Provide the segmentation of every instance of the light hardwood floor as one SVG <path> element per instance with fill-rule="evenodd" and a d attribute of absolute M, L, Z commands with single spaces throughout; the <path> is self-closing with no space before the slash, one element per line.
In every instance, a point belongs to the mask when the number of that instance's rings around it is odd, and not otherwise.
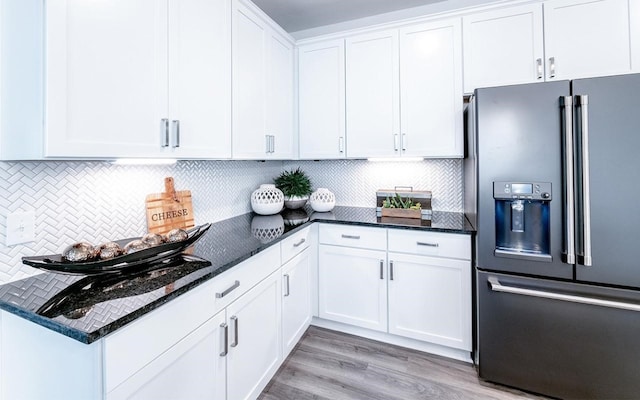
<path fill-rule="evenodd" d="M 480 381 L 473 365 L 359 337 L 311 326 L 260 396 L 261 400 L 280 400 L 293 399 L 297 400 L 318 399 L 336 400 L 349 399 L 376 400 L 451 399 L 505 400 L 510 399 L 541 399 L 545 398 L 512 389 Z"/>

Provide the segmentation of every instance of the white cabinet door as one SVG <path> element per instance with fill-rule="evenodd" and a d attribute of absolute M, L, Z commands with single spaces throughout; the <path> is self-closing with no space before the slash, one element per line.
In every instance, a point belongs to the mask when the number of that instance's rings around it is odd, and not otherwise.
<path fill-rule="evenodd" d="M 105 2 L 68 0 L 64 1 L 46 1 L 45 6 L 46 29 L 45 120 L 45 156 L 112 157 L 157 156 L 161 145 L 161 119 L 166 118 L 168 105 L 167 30 L 167 3 L 154 0 L 116 0 Z"/>
<path fill-rule="evenodd" d="M 289 159 L 295 158 L 294 135 L 294 117 L 293 113 L 294 107 L 293 99 L 294 93 L 294 49 L 293 44 L 273 31 L 269 31 L 267 62 L 267 79 L 266 108 L 267 112 L 266 133 L 272 136 L 272 146 L 270 158 Z"/>
<path fill-rule="evenodd" d="M 283 286 L 282 291 L 282 310 L 283 360 L 287 356 L 302 336 L 309 325 L 311 318 L 310 277 L 310 250 L 306 249 L 284 265 L 281 269 Z"/>
<path fill-rule="evenodd" d="M 231 0 L 169 0 L 169 114 L 171 134 L 168 147 L 163 148 L 166 153 L 181 158 L 231 158 Z"/>
<path fill-rule="evenodd" d="M 401 104 L 401 153 L 406 156 L 449 157 L 463 157 L 463 100 L 462 77 L 462 43 L 460 18 L 411 26 L 400 30 L 400 82 Z"/>
<path fill-rule="evenodd" d="M 251 399 L 257 398 L 260 393 L 278 369 L 281 361 L 281 278 L 280 271 L 276 271 L 233 303 L 227 309 L 227 322 L 229 326 L 229 350 L 227 356 L 227 398 L 236 400 Z"/>
<path fill-rule="evenodd" d="M 247 158 L 266 157 L 268 148 L 266 137 L 266 83 L 265 79 L 266 69 L 266 46 L 268 35 L 267 28 L 259 18 L 243 5 L 236 1 L 234 5 L 232 22 L 233 26 L 232 42 L 233 88 L 233 119 L 232 152 L 234 158 Z"/>
<path fill-rule="evenodd" d="M 535 82 L 544 80 L 544 53 L 542 7 L 538 3 L 478 13 L 463 17 L 464 73 L 464 92 L 472 93 L 475 88 Z"/>
<path fill-rule="evenodd" d="M 398 47 L 398 30 L 389 30 L 351 37 L 346 40 L 346 111 L 347 155 L 351 158 L 400 156 L 399 52 Z"/>
<path fill-rule="evenodd" d="M 546 72 L 547 79 L 571 79 L 631 72 L 629 13 L 629 0 L 555 0 L 544 2 L 544 9 Z"/>
<path fill-rule="evenodd" d="M 629 18 L 630 22 L 631 42 L 632 69 L 634 73 L 640 72 L 640 2 L 636 1 L 629 1 Z"/>
<path fill-rule="evenodd" d="M 301 159 L 333 159 L 345 157 L 345 73 L 344 38 L 320 43 L 298 46 L 298 82 L 299 124 L 299 155 Z"/>
<path fill-rule="evenodd" d="M 226 383 L 225 359 L 219 355 L 223 351 L 225 312 L 221 312 L 192 332 L 112 391 L 106 395 L 107 400 L 186 399 L 209 399 L 224 400 L 226 395 L 225 391 Z"/>
<path fill-rule="evenodd" d="M 469 260 L 457 260 L 404 254 L 389 252 L 389 333 L 469 351 L 472 351 L 471 310 L 471 266 Z"/>
<path fill-rule="evenodd" d="M 246 159 L 293 158 L 295 153 L 293 102 L 294 88 L 294 61 L 293 44 L 270 27 L 267 21 L 238 0 L 233 1 L 232 32 L 233 118 L 232 151 L 233 158 Z"/>
<path fill-rule="evenodd" d="M 387 295 L 386 270 L 386 251 L 367 250 L 324 245 L 319 245 L 319 314 L 320 318 L 336 321 L 384 332 L 387 332 Z"/>

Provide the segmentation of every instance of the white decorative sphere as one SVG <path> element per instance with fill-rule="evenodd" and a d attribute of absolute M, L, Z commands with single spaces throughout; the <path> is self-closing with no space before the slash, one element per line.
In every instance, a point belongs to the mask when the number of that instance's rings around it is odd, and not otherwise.
<path fill-rule="evenodd" d="M 279 213 L 283 209 L 284 203 L 284 193 L 273 184 L 262 184 L 259 188 L 254 191 L 251 196 L 251 205 L 254 212 L 261 215 L 270 215 Z"/>
<path fill-rule="evenodd" d="M 319 188 L 314 192 L 310 196 L 309 202 L 313 210 L 319 212 L 326 212 L 330 211 L 334 208 L 336 199 L 334 194 L 326 188 Z"/>

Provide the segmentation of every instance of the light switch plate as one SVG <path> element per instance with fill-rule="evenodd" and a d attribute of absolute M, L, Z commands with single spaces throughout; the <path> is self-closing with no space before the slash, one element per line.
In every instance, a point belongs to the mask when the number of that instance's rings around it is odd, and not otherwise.
<path fill-rule="evenodd" d="M 8 214 L 7 218 L 6 225 L 6 245 L 8 246 L 35 241 L 35 212 L 31 211 L 19 211 Z"/>

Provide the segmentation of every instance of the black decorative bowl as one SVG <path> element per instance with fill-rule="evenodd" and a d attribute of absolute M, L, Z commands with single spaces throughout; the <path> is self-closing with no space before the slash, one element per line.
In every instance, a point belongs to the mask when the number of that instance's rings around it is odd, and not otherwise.
<path fill-rule="evenodd" d="M 116 257 L 106 260 L 100 260 L 84 262 L 70 262 L 65 260 L 61 254 L 26 257 L 21 258 L 24 264 L 40 269 L 69 274 L 80 274 L 85 275 L 96 274 L 113 273 L 127 271 L 138 268 L 143 268 L 147 265 L 179 256 L 183 251 L 193 244 L 210 228 L 211 224 L 205 224 L 187 230 L 188 235 L 187 239 L 179 242 L 166 243 L 128 254 Z M 129 238 L 115 241 L 122 247 L 127 243 L 138 238 Z"/>

